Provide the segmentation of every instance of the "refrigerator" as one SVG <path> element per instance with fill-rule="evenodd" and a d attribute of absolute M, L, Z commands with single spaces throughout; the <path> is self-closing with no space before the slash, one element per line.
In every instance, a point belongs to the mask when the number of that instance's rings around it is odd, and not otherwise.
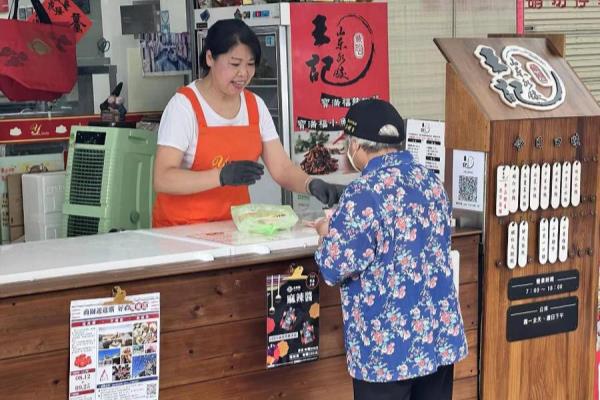
<path fill-rule="evenodd" d="M 194 32 L 193 39 L 194 60 L 193 79 L 199 78 L 198 60 L 208 28 L 221 19 L 240 18 L 257 34 L 261 45 L 262 59 L 248 88 L 263 99 L 271 113 L 286 153 L 309 174 L 332 183 L 346 184 L 357 176 L 346 157 L 345 140 L 342 136 L 345 115 L 349 107 L 361 99 L 374 98 L 389 100 L 389 87 L 387 9 L 387 3 L 273 3 L 256 5 L 197 9 L 193 10 L 190 31 Z M 322 214 L 323 205 L 309 195 L 293 193 L 282 190 L 267 173 L 258 183 L 249 187 L 253 203 L 290 204 L 301 217 L 310 218 Z"/>

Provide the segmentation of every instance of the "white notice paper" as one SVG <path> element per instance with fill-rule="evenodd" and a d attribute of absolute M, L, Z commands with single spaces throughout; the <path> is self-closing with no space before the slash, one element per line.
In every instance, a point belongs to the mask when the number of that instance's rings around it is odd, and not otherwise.
<path fill-rule="evenodd" d="M 157 400 L 159 383 L 160 293 L 127 296 L 129 303 L 119 304 L 107 304 L 112 298 L 71 301 L 69 399 L 82 400 Z"/>
<path fill-rule="evenodd" d="M 444 139 L 445 129 L 445 123 L 438 121 L 418 120 L 411 119 L 407 120 L 406 137 L 406 148 L 413 156 L 416 161 L 434 172 L 443 183 L 445 170 L 445 143 Z"/>
<path fill-rule="evenodd" d="M 457 150 L 453 150 L 452 191 L 452 205 L 454 209 L 461 209 L 477 211 L 483 211 L 484 207 L 483 203 L 485 166 L 485 154 L 481 152 Z"/>

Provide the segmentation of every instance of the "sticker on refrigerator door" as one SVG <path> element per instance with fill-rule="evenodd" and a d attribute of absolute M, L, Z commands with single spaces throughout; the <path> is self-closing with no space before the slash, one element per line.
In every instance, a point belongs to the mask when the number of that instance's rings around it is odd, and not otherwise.
<path fill-rule="evenodd" d="M 483 203 L 485 164 L 485 153 L 480 152 L 457 150 L 453 150 L 453 166 L 452 173 L 453 177 L 452 184 L 452 205 L 454 209 L 460 209 L 476 211 L 483 211 Z"/>
<path fill-rule="evenodd" d="M 276 40 L 275 39 L 275 35 L 266 35 L 265 38 L 265 46 L 268 47 L 275 47 Z"/>

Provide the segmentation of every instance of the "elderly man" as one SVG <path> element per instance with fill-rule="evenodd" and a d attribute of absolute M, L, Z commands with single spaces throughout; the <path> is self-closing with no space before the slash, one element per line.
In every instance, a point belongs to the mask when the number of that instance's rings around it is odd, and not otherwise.
<path fill-rule="evenodd" d="M 348 368 L 353 380 L 354 399 L 439 400 L 452 399 L 453 364 L 467 356 L 467 345 L 450 263 L 450 205 L 443 187 L 433 172 L 415 162 L 410 153 L 402 150 L 405 137 L 404 122 L 392 105 L 380 100 L 364 100 L 352 106 L 347 115 L 344 131 L 348 137 L 348 160 L 361 175 L 347 186 L 330 220 L 321 220 L 315 228 L 323 238 L 315 257 L 327 285 L 340 284 Z"/>

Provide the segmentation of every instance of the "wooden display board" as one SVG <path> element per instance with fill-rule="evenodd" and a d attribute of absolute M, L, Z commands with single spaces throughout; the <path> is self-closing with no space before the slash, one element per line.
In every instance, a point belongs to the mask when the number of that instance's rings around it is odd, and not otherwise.
<path fill-rule="evenodd" d="M 320 283 L 319 360 L 302 364 L 272 369 L 266 369 L 266 332 L 265 315 L 267 301 L 265 290 L 266 277 L 286 273 L 291 264 L 303 265 L 305 274 L 318 271 L 314 258 L 314 248 L 283 250 L 266 255 L 249 255 L 219 258 L 211 262 L 198 261 L 120 269 L 0 285 L 0 400 L 63 400 L 69 397 L 69 326 L 71 301 L 109 296 L 115 285 L 119 285 L 130 295 L 160 292 L 160 400 L 230 400 L 234 399 L 255 400 L 275 399 L 298 400 L 346 400 L 352 398 L 352 381 L 347 371 L 339 288 Z M 453 400 L 473 400 L 477 395 L 478 247 L 480 232 L 462 230 L 452 235 L 452 249 L 460 252 L 459 294 L 470 354 L 455 366 Z"/>
<path fill-rule="evenodd" d="M 449 154 L 458 149 L 484 153 L 485 190 L 482 217 L 484 231 L 483 246 L 481 357 L 480 395 L 483 400 L 544 399 L 591 399 L 593 395 L 597 300 L 599 235 L 598 226 L 600 108 L 562 56 L 560 41 L 543 38 L 496 37 L 477 39 L 435 39 L 436 43 L 448 62 L 446 69 L 446 144 Z M 560 181 L 552 182 L 552 169 L 561 170 Z M 516 212 L 511 197 L 516 187 L 518 195 Z M 557 208 L 552 195 L 552 188 L 559 190 Z M 579 187 L 575 186 L 571 173 L 580 175 Z M 508 191 L 507 195 L 496 198 L 499 190 Z M 546 162 L 551 167 L 548 181 Z M 515 226 L 517 235 L 509 237 Z M 550 201 L 542 207 L 542 199 Z M 512 184 L 518 176 L 519 185 Z M 515 253 L 507 251 L 509 244 Z"/>

